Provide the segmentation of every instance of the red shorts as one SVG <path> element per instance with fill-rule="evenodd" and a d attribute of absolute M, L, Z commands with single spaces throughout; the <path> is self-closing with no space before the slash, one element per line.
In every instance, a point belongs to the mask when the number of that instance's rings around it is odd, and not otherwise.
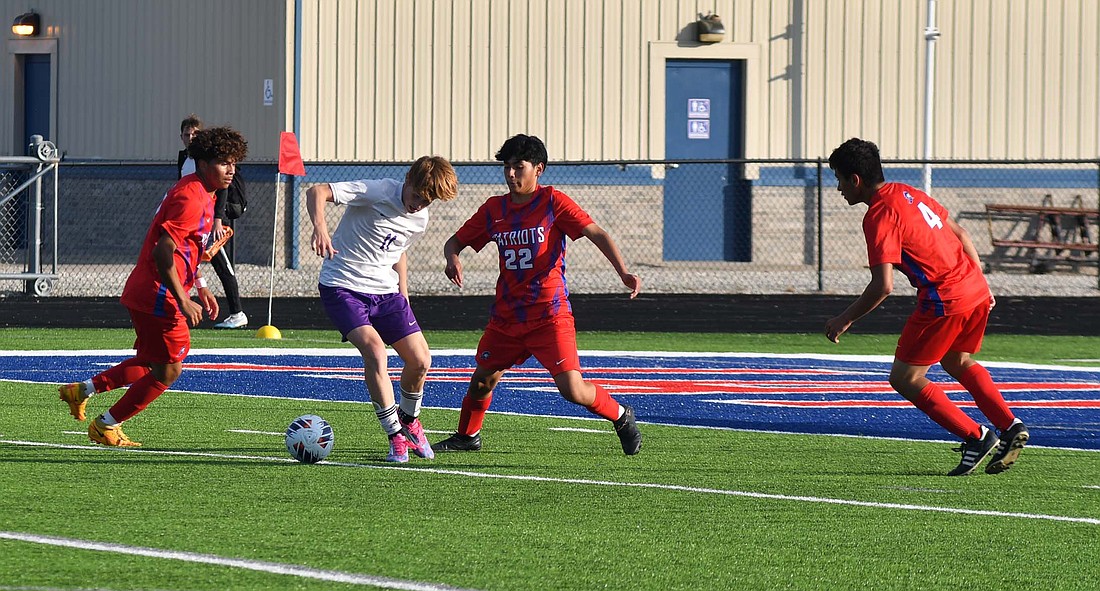
<path fill-rule="evenodd" d="M 137 335 L 134 346 L 136 350 L 135 359 L 146 364 L 168 364 L 182 362 L 186 357 L 190 348 L 190 332 L 186 321 L 176 315 L 166 318 L 130 309 L 132 324 Z"/>
<path fill-rule="evenodd" d="M 962 352 L 973 354 L 979 352 L 988 320 L 989 310 L 989 302 L 983 302 L 967 312 L 938 317 L 926 312 L 916 311 L 910 316 L 900 336 L 895 354 L 897 359 L 910 365 L 929 366 L 939 362 L 949 351 Z"/>
<path fill-rule="evenodd" d="M 568 371 L 581 370 L 577 348 L 574 319 L 571 315 L 560 315 L 544 321 L 503 325 L 490 323 L 479 342 L 477 353 L 477 363 L 481 368 L 493 371 L 501 371 L 522 363 L 533 355 L 553 376 Z"/>

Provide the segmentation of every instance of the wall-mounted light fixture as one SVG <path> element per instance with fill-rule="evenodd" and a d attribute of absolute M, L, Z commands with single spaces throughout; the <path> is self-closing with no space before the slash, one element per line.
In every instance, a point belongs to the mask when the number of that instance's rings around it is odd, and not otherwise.
<path fill-rule="evenodd" d="M 40 32 L 40 19 L 38 14 L 33 11 L 29 11 L 16 17 L 12 24 L 11 30 L 15 35 L 24 37 L 37 36 Z"/>
<path fill-rule="evenodd" d="M 706 15 L 699 13 L 699 20 L 696 22 L 697 36 L 698 41 L 702 43 L 714 43 L 722 41 L 725 33 L 725 28 L 718 15 L 710 13 Z"/>

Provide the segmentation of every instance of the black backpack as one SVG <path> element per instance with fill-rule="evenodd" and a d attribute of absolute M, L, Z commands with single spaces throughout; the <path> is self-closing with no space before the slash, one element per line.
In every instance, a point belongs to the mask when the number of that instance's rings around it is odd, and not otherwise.
<path fill-rule="evenodd" d="M 227 189 L 225 209 L 225 214 L 227 218 L 232 219 L 240 218 L 247 209 L 247 204 L 246 185 L 239 169 L 238 169 L 235 174 L 230 185 Z"/>

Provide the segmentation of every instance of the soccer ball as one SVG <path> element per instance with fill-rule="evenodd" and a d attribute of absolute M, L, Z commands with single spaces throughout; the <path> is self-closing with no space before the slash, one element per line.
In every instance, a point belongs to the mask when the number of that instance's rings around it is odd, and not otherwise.
<path fill-rule="evenodd" d="M 291 456 L 303 463 L 316 463 L 326 458 L 333 449 L 334 437 L 331 425 L 322 418 L 316 415 L 304 415 L 297 418 L 287 427 L 285 438 L 286 446 Z"/>

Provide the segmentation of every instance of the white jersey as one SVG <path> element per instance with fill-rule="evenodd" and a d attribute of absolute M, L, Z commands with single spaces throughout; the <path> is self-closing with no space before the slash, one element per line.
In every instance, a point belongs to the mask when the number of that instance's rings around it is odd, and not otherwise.
<path fill-rule="evenodd" d="M 329 183 L 335 204 L 348 206 L 336 230 L 332 235 L 332 246 L 337 251 L 333 258 L 323 260 L 319 281 L 323 286 L 340 287 L 365 294 L 386 294 L 399 292 L 399 275 L 393 268 L 405 251 L 424 233 L 429 219 L 428 207 L 411 214 L 407 212 L 401 198 L 404 183 L 393 179 L 382 179 Z"/>
<path fill-rule="evenodd" d="M 180 177 L 186 176 L 192 174 L 196 172 L 196 165 L 194 160 L 189 156 L 185 160 L 181 167 L 180 172 Z"/>

